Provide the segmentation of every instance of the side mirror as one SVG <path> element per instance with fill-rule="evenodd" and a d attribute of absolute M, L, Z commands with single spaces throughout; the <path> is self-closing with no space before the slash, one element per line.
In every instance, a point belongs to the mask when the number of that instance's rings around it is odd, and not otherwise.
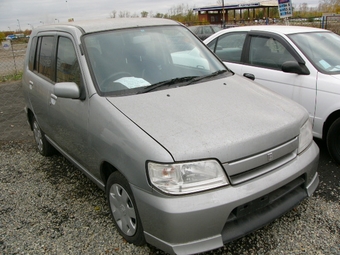
<path fill-rule="evenodd" d="M 287 61 L 283 63 L 281 68 L 283 72 L 292 73 L 294 73 L 304 75 L 309 75 L 310 73 L 307 67 L 303 64 L 299 64 L 298 62 L 294 61 Z"/>
<path fill-rule="evenodd" d="M 56 83 L 54 86 L 54 94 L 58 97 L 64 98 L 79 99 L 80 97 L 80 90 L 77 84 L 73 82 L 62 82 L 60 83 Z"/>
<path fill-rule="evenodd" d="M 243 76 L 249 79 L 254 81 L 255 79 L 255 75 L 250 73 L 244 73 Z"/>

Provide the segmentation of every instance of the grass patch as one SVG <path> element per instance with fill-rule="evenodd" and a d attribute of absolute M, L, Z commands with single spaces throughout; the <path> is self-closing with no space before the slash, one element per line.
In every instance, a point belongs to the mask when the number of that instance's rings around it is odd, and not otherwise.
<path fill-rule="evenodd" d="M 0 80 L 0 82 L 4 83 L 3 82 L 17 81 L 22 79 L 22 76 L 23 72 L 17 72 L 19 73 L 8 75 L 2 76 Z"/>

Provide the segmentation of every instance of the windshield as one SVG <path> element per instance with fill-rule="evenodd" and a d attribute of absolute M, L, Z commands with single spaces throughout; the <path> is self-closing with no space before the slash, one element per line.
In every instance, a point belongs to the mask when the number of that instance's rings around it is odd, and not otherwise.
<path fill-rule="evenodd" d="M 329 32 L 314 32 L 312 33 L 308 33 L 294 34 L 289 36 L 299 48 L 320 72 L 331 74 L 340 74 L 340 36 L 336 34 Z"/>
<path fill-rule="evenodd" d="M 167 84 L 166 88 L 177 83 L 190 82 L 191 78 L 201 82 L 203 79 L 196 79 L 203 76 L 212 78 L 213 74 L 219 74 L 221 70 L 226 71 L 226 67 L 195 37 L 185 28 L 181 26 L 161 26 L 157 27 L 151 27 L 117 30 L 85 35 L 82 42 L 85 46 L 86 54 L 98 92 L 102 95 L 119 95 L 139 93 L 148 86 L 156 84 Z M 168 83 L 165 81 L 172 81 Z"/>

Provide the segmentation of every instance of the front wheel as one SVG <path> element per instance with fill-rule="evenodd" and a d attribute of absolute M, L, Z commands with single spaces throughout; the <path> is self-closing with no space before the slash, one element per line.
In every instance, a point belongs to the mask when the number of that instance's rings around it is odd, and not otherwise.
<path fill-rule="evenodd" d="M 136 245 L 143 245 L 145 242 L 143 230 L 134 198 L 130 187 L 128 182 L 122 174 L 118 172 L 113 172 L 110 176 L 107 182 L 106 189 L 106 194 L 111 214 L 114 220 L 115 225 L 119 232 L 127 241 Z"/>
<path fill-rule="evenodd" d="M 329 152 L 331 156 L 337 164 L 340 164 L 340 118 L 338 118 L 330 127 L 330 128 L 327 134 L 327 147 Z"/>
<path fill-rule="evenodd" d="M 32 122 L 32 126 L 35 142 L 36 142 L 39 153 L 44 156 L 49 156 L 53 155 L 54 151 L 54 149 L 53 147 L 46 139 L 43 131 L 41 130 L 39 125 L 35 118 L 36 117 L 33 117 Z"/>

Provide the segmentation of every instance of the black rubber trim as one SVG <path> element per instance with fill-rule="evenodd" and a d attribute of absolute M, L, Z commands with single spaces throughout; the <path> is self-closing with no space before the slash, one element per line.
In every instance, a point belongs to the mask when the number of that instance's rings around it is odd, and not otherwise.
<path fill-rule="evenodd" d="M 304 199 L 307 197 L 307 193 L 305 189 L 301 185 L 292 190 L 288 193 L 284 194 L 285 195 L 273 201 L 273 202 L 262 208 L 260 208 L 253 212 L 243 217 L 232 220 L 227 222 L 224 227 L 222 232 L 223 244 L 227 243 L 244 236 L 268 224 L 283 215 L 289 211 L 297 205 Z M 274 195 L 275 197 L 275 191 L 273 194 L 269 194 L 269 196 Z M 288 186 L 292 186 L 289 183 Z"/>

